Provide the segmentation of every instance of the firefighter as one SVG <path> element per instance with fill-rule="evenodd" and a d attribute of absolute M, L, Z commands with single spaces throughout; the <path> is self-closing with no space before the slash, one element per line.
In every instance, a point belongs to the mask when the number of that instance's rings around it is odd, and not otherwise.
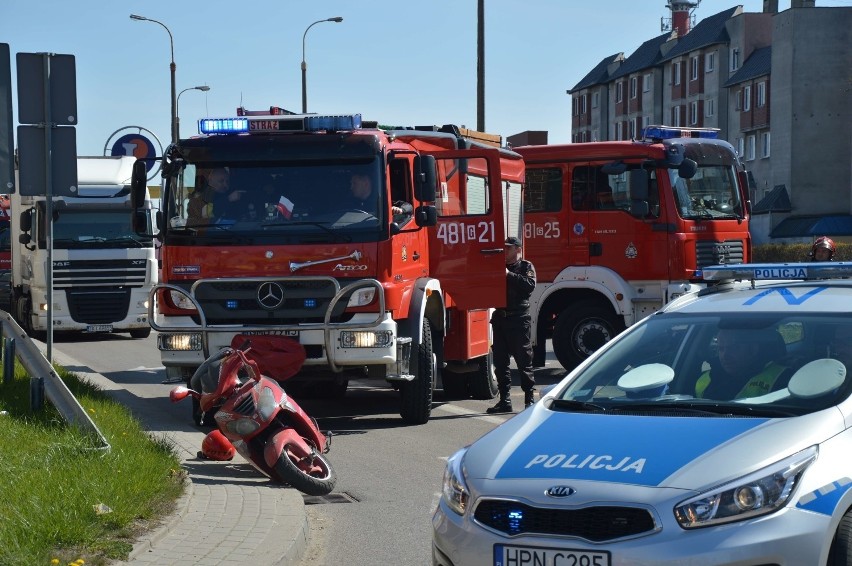
<path fill-rule="evenodd" d="M 372 182 L 369 176 L 365 174 L 353 174 L 350 180 L 351 199 L 347 205 L 349 209 L 361 210 L 373 214 L 376 212 L 376 198 L 373 194 Z M 393 201 L 392 206 L 391 213 L 396 217 L 410 216 L 413 212 L 413 208 L 410 203 L 403 201 Z"/>
<path fill-rule="evenodd" d="M 532 263 L 522 258 L 523 251 L 520 239 L 516 237 L 508 237 L 505 242 L 505 254 L 507 285 L 507 299 L 505 308 L 495 309 L 491 320 L 493 335 L 493 357 L 500 398 L 496 405 L 487 409 L 488 414 L 513 412 L 510 398 L 511 378 L 509 365 L 511 356 L 515 361 L 521 376 L 521 387 L 524 392 L 524 406 L 529 407 L 534 401 L 534 381 L 531 338 L 531 320 L 529 299 L 536 285 L 536 273 Z"/>
<path fill-rule="evenodd" d="M 836 248 L 833 240 L 825 236 L 821 236 L 814 241 L 812 248 L 809 254 L 811 261 L 821 262 L 832 261 Z"/>

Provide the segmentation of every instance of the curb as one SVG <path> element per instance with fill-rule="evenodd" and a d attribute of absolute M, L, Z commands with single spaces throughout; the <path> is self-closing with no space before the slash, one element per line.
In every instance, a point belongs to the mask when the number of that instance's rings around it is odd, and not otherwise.
<path fill-rule="evenodd" d="M 128 554 L 127 562 L 132 562 L 141 555 L 152 550 L 158 542 L 164 538 L 173 528 L 181 522 L 186 515 L 188 511 L 194 491 L 193 482 L 187 477 L 184 481 L 184 492 L 175 503 L 176 510 L 166 517 L 161 517 L 156 526 L 152 529 L 144 532 L 135 538 L 137 539 L 133 546 L 133 550 Z"/>

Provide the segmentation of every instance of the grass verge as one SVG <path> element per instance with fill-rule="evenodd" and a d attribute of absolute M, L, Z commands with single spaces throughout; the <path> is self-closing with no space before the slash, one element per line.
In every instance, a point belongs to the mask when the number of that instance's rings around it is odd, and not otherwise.
<path fill-rule="evenodd" d="M 75 427 L 67 424 L 46 399 L 43 411 L 34 412 L 30 410 L 29 378 L 19 365 L 14 380 L 0 385 L 0 432 L 4 436 L 0 448 L 0 565 L 67 564 L 82 560 L 87 566 L 108 564 L 113 559 L 127 559 L 136 535 L 172 510 L 184 487 L 184 474 L 171 442 L 165 438 L 151 438 L 130 411 L 92 384 L 61 368 L 56 370 L 100 429 L 112 447 L 108 452 L 98 448 L 99 440 L 85 435 Z"/>

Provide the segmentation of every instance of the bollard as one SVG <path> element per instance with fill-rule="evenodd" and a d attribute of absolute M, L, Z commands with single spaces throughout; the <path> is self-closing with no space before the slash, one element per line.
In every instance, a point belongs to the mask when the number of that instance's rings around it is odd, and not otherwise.
<path fill-rule="evenodd" d="M 30 377 L 30 407 L 33 412 L 41 411 L 44 406 L 44 377 Z"/>
<path fill-rule="evenodd" d="M 15 359 L 15 349 L 16 345 L 15 338 L 4 338 L 3 342 L 4 346 L 3 351 L 3 383 L 6 384 L 10 383 L 14 379 Z"/>

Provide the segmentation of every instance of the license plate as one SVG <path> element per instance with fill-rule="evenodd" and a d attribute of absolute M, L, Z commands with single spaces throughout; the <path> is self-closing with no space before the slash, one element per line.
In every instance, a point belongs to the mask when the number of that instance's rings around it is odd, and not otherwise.
<path fill-rule="evenodd" d="M 551 548 L 519 546 L 496 544 L 494 548 L 494 566 L 610 566 L 610 553 L 603 551 L 592 551 L 562 548 Z"/>
<path fill-rule="evenodd" d="M 87 325 L 87 332 L 110 332 L 114 329 L 112 324 L 93 324 L 91 325 Z"/>
<path fill-rule="evenodd" d="M 239 334 L 248 335 L 271 335 L 293 337 L 299 337 L 299 330 L 279 330 L 277 331 L 248 331 L 242 332 Z"/>

